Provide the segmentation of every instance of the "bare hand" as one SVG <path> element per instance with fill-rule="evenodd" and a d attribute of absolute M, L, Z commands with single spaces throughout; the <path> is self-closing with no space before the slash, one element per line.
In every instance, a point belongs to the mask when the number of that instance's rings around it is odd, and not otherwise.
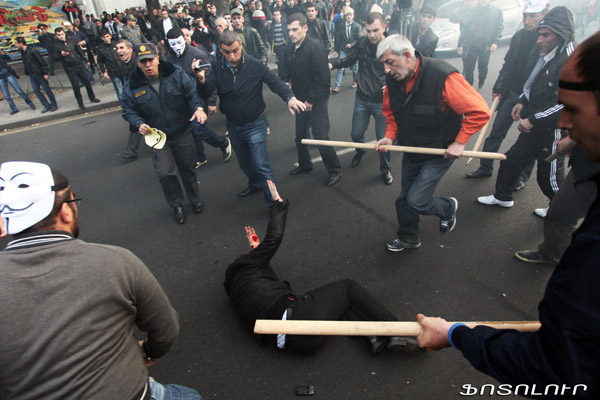
<path fill-rule="evenodd" d="M 249 244 L 252 249 L 254 249 L 258 247 L 260 243 L 260 241 L 254 229 L 250 226 L 246 226 L 245 229 L 246 234 Z"/>
<path fill-rule="evenodd" d="M 559 141 L 557 144 L 557 153 L 563 154 L 569 156 L 571 155 L 572 149 L 576 146 L 576 142 L 571 139 L 569 135 Z"/>
<path fill-rule="evenodd" d="M 288 108 L 291 114 L 293 115 L 298 114 L 303 111 L 306 111 L 307 107 L 306 107 L 305 103 L 304 103 L 300 101 L 295 98 L 291 98 L 288 102 Z"/>
<path fill-rule="evenodd" d="M 305 110 L 306 111 L 312 111 L 312 109 L 313 105 L 307 101 L 304 102 Z"/>
<path fill-rule="evenodd" d="M 144 341 L 143 340 L 139 340 L 138 343 L 142 349 L 142 351 L 144 362 L 146 366 L 147 367 L 151 367 L 157 363 L 158 359 L 150 359 L 145 353 L 143 349 L 143 345 Z"/>
<path fill-rule="evenodd" d="M 267 180 L 268 187 L 270 191 L 272 197 L 274 201 L 284 202 L 283 201 L 283 200 L 280 196 L 277 190 L 277 188 L 274 182 L 270 180 Z"/>
<path fill-rule="evenodd" d="M 45 74 L 47 75 L 43 75 L 43 76 L 45 80 L 49 80 L 49 75 Z"/>
<path fill-rule="evenodd" d="M 217 112 L 217 108 L 216 105 L 212 105 L 208 106 L 209 115 L 211 116 L 215 114 Z"/>
<path fill-rule="evenodd" d="M 207 117 L 206 113 L 202 110 L 197 109 L 192 116 L 189 121 L 197 120 L 200 124 L 204 124 L 206 122 L 207 118 Z"/>
<path fill-rule="evenodd" d="M 524 106 L 523 104 L 516 104 L 513 109 L 511 113 L 511 115 L 514 121 L 519 121 L 521 112 L 523 110 Z"/>
<path fill-rule="evenodd" d="M 5 222 L 3 218 L 0 218 L 0 238 L 7 236 L 7 232 L 4 225 Z"/>
<path fill-rule="evenodd" d="M 151 134 L 151 128 L 149 125 L 145 124 L 141 124 L 139 128 L 139 133 L 143 135 L 147 135 Z"/>
<path fill-rule="evenodd" d="M 422 314 L 417 314 L 417 320 L 421 327 L 421 331 L 417 337 L 419 347 L 424 348 L 428 351 L 440 350 L 440 349 L 451 346 L 448 340 L 448 331 L 452 325 L 442 318 L 434 317 L 427 317 Z"/>
<path fill-rule="evenodd" d="M 392 139 L 386 138 L 385 137 L 381 139 L 376 143 L 375 151 L 382 153 L 386 153 L 388 152 L 387 148 L 380 146 L 392 145 L 393 143 Z"/>
<path fill-rule="evenodd" d="M 194 67 L 197 61 L 195 58 L 194 58 L 192 62 L 192 72 L 193 70 L 195 74 L 198 79 L 199 79 L 200 83 L 204 84 L 206 80 L 205 74 L 205 70 L 198 71 L 194 71 Z"/>
<path fill-rule="evenodd" d="M 455 141 L 453 143 L 449 145 L 444 154 L 444 158 L 449 159 L 456 159 L 461 158 L 465 145 Z"/>
<path fill-rule="evenodd" d="M 330 63 L 328 63 L 328 67 L 330 71 L 331 70 L 333 69 L 333 65 Z"/>
<path fill-rule="evenodd" d="M 62 56 L 66 56 L 70 53 L 67 51 L 63 51 L 65 50 L 61 51 L 61 54 Z"/>
<path fill-rule="evenodd" d="M 457 47 L 457 51 L 458 55 L 462 55 L 463 53 L 463 47 Z"/>
<path fill-rule="evenodd" d="M 518 126 L 518 130 L 523 133 L 529 133 L 533 127 L 533 126 L 529 120 L 530 119 L 521 119 Z"/>
<path fill-rule="evenodd" d="M 493 101 L 497 98 L 498 98 L 500 102 L 502 99 L 502 95 L 498 93 L 493 93 L 492 96 L 492 101 Z"/>
<path fill-rule="evenodd" d="M 498 45 L 496 44 L 492 44 L 490 47 L 490 51 L 493 52 L 495 52 L 497 49 Z"/>
<path fill-rule="evenodd" d="M 103 75 L 104 78 L 108 80 L 110 79 L 110 77 L 107 72 L 104 72 Z"/>
<path fill-rule="evenodd" d="M 346 47 L 347 48 L 349 49 L 353 46 L 351 44 L 347 44 Z"/>

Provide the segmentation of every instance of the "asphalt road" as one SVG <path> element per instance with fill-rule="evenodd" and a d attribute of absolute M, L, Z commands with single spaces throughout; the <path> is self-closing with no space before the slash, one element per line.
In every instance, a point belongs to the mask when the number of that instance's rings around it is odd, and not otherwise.
<path fill-rule="evenodd" d="M 197 171 L 206 211 L 196 216 L 186 204 L 187 219 L 183 227 L 176 224 L 163 197 L 146 147 L 136 162 L 125 162 L 115 155 L 124 148 L 128 130 L 118 111 L 108 111 L 16 131 L 0 136 L 1 160 L 30 160 L 48 163 L 68 175 L 76 194 L 84 198 L 80 210 L 81 238 L 87 241 L 123 246 L 137 254 L 157 277 L 180 315 L 181 333 L 175 348 L 149 372 L 160 382 L 194 386 L 207 399 L 293 399 L 295 385 L 314 384 L 316 399 L 458 399 L 463 384 L 481 385 L 496 382 L 473 369 L 456 350 L 414 355 L 370 354 L 364 340 L 335 337 L 316 355 L 303 358 L 260 345 L 233 311 L 222 285 L 225 268 L 237 255 L 248 250 L 243 227 L 251 224 L 263 237 L 269 213 L 260 193 L 240 200 L 236 195 L 247 186 L 235 158 L 222 164 L 220 150 L 207 147 L 208 163 Z M 534 180 L 515 196 L 516 204 L 512 209 L 486 207 L 475 202 L 477 196 L 494 193 L 495 178 L 477 181 L 466 180 L 463 175 L 477 166 L 465 167 L 464 160 L 457 160 L 440 184 L 436 194 L 455 196 L 459 201 L 456 230 L 446 236 L 439 235 L 437 217 L 422 217 L 422 248 L 393 254 L 385 250 L 385 243 L 394 238 L 396 228 L 394 200 L 400 190 L 401 155 L 392 155 L 395 183 L 385 187 L 379 175 L 377 154 L 368 153 L 358 168 L 350 168 L 351 152 L 339 156 L 344 169 L 342 181 L 331 189 L 324 185 L 327 175 L 323 163 L 316 163 L 312 173 L 293 177 L 288 174 L 296 160 L 293 119 L 283 102 L 265 89 L 270 124 L 269 153 L 282 196 L 291 200 L 286 236 L 272 264 L 282 279 L 289 280 L 297 294 L 341 278 L 353 278 L 365 286 L 402 320 L 413 320 L 418 312 L 454 320 L 536 320 L 537 306 L 553 268 L 523 264 L 513 257 L 515 250 L 535 248 L 542 237 L 542 220 L 532 214 L 533 209 L 548 204 Z M 332 140 L 348 140 L 355 91 L 349 88 L 351 79 L 347 72 L 340 93 L 329 100 Z M 502 47 L 492 57 L 489 79 L 481 93 L 491 103 L 491 88 L 507 47 Z M 209 125 L 218 132 L 225 133 L 223 116 L 211 118 Z M 502 150 L 514 143 L 517 132 L 513 129 Z M 372 122 L 367 133 L 368 140 L 375 139 Z M 459 59 L 448 59 L 461 70 Z"/>

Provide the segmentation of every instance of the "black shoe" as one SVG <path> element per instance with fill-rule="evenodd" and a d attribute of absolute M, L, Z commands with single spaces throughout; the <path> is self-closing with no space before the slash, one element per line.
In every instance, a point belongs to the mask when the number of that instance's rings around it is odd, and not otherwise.
<path fill-rule="evenodd" d="M 341 178 L 342 176 L 342 172 L 338 172 L 340 173 L 336 173 L 330 174 L 328 179 L 326 183 L 326 186 L 332 186 L 336 184 Z"/>
<path fill-rule="evenodd" d="M 454 228 L 456 224 L 456 213 L 458 206 L 458 202 L 456 198 L 450 197 L 449 199 L 453 206 L 453 211 L 451 216 L 447 219 L 440 219 L 440 223 L 439 227 L 442 234 L 447 234 L 451 232 Z"/>
<path fill-rule="evenodd" d="M 196 213 L 198 214 L 203 212 L 203 204 L 202 202 L 198 202 L 198 203 L 192 206 L 194 213 Z"/>
<path fill-rule="evenodd" d="M 387 249 L 390 251 L 395 252 L 399 252 L 405 250 L 403 249 L 412 248 L 418 248 L 422 245 L 419 239 L 413 242 L 402 241 L 401 239 L 397 238 L 392 241 L 387 243 Z"/>
<path fill-rule="evenodd" d="M 58 107 L 57 106 L 53 106 L 52 108 L 51 106 L 50 112 L 53 112 L 57 111 Z"/>
<path fill-rule="evenodd" d="M 372 353 L 376 354 L 380 353 L 384 348 L 386 348 L 388 341 L 387 337 L 369 336 L 367 338 L 371 347 Z"/>
<path fill-rule="evenodd" d="M 29 105 L 31 109 L 32 110 L 36 110 L 36 108 L 35 104 L 31 103 Z"/>
<path fill-rule="evenodd" d="M 352 167 L 355 167 L 359 165 L 363 156 L 364 156 L 364 153 L 356 153 L 352 159 L 351 164 Z"/>
<path fill-rule="evenodd" d="M 295 168 L 288 173 L 291 175 L 295 175 L 303 173 L 307 173 L 311 171 L 312 171 L 312 167 L 307 168 L 297 167 Z"/>
<path fill-rule="evenodd" d="M 13 115 L 19 112 L 18 110 L 12 110 L 10 113 L 10 115 Z"/>
<path fill-rule="evenodd" d="M 41 113 L 45 113 L 51 110 L 50 109 L 50 108 L 46 106 L 44 106 L 43 111 L 42 109 Z"/>
<path fill-rule="evenodd" d="M 477 170 L 471 173 L 467 173 L 466 176 L 466 178 L 470 179 L 474 179 L 487 178 L 492 176 L 492 173 L 490 172 L 486 172 L 480 169 L 477 169 Z"/>
<path fill-rule="evenodd" d="M 390 170 L 383 172 L 382 176 L 383 180 L 386 185 L 391 185 L 393 181 L 393 177 Z"/>
<path fill-rule="evenodd" d="M 525 187 L 526 183 L 520 180 L 519 180 L 517 184 L 514 189 L 515 193 L 517 191 L 519 191 Z"/>
<path fill-rule="evenodd" d="M 231 150 L 232 150 L 231 142 L 229 138 L 226 138 L 227 142 L 227 144 L 225 147 L 221 148 L 221 150 L 223 154 L 223 162 L 225 162 L 229 160 L 231 156 L 232 152 Z"/>
<path fill-rule="evenodd" d="M 541 256 L 537 250 L 524 250 L 522 251 L 518 251 L 515 253 L 515 257 L 520 260 L 528 263 L 541 264 L 548 264 L 553 265 L 553 263 L 544 260 Z"/>
<path fill-rule="evenodd" d="M 183 211 L 183 207 L 179 206 L 179 207 L 174 208 L 174 213 L 176 222 L 181 225 L 182 224 L 183 224 L 185 220 L 185 216 Z"/>
<path fill-rule="evenodd" d="M 418 341 L 413 337 L 409 337 L 393 336 L 388 338 L 387 347 L 389 351 L 402 352 L 422 352 L 425 350 L 418 346 Z"/>
<path fill-rule="evenodd" d="M 81 110 L 86 110 L 86 108 L 84 104 L 80 104 L 78 105 Z"/>
<path fill-rule="evenodd" d="M 129 160 L 135 160 L 137 159 L 137 155 L 135 155 L 128 153 L 118 153 L 118 156 L 124 159 Z"/>
<path fill-rule="evenodd" d="M 249 186 L 248 188 L 238 194 L 239 197 L 245 197 L 251 194 L 261 191 L 262 190 L 259 186 L 258 188 Z"/>
<path fill-rule="evenodd" d="M 101 101 L 97 98 L 94 98 L 89 100 L 93 103 L 98 103 Z"/>

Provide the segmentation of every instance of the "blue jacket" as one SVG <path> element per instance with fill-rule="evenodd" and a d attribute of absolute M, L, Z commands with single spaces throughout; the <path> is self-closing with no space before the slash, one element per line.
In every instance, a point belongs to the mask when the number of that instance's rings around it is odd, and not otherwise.
<path fill-rule="evenodd" d="M 216 88 L 220 100 L 219 107 L 221 112 L 226 115 L 228 120 L 237 125 L 244 125 L 257 119 L 265 112 L 266 106 L 262 95 L 263 83 L 267 84 L 273 93 L 278 94 L 286 103 L 294 95 L 285 83 L 275 75 L 260 61 L 244 53 L 237 68 L 230 68 L 225 59 L 220 59 L 208 75 L 207 80 L 207 86 Z"/>
<path fill-rule="evenodd" d="M 161 80 L 160 93 L 155 91 L 141 70 L 136 68 L 131 78 L 125 85 L 122 100 L 123 112 L 122 117 L 137 129 L 144 123 L 165 133 L 168 139 L 181 137 L 186 133 L 191 124 L 189 120 L 197 108 L 204 106 L 204 102 L 197 92 L 195 80 L 180 68 L 166 61 L 161 61 L 159 65 L 159 75 Z"/>
<path fill-rule="evenodd" d="M 548 282 L 544 296 L 538 307 L 541 327 L 537 332 L 520 332 L 480 326 L 470 329 L 464 326 L 457 327 L 452 333 L 452 341 L 475 368 L 506 384 L 536 384 L 536 393 L 543 392 L 548 384 L 566 385 L 572 388 L 563 395 L 554 396 L 554 388 L 549 389 L 551 395 L 539 396 L 529 393 L 528 397 L 592 399 L 600 399 L 600 258 L 600 195 L 597 196 L 582 225 L 573 233 L 571 243 L 565 251 Z M 584 392 L 580 385 L 576 396 L 571 397 L 574 387 L 579 384 L 588 386 Z M 591 179 L 600 187 L 600 173 Z"/>

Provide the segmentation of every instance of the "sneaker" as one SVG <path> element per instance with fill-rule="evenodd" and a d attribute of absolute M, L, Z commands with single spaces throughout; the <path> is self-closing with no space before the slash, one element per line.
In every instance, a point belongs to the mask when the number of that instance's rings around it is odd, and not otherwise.
<path fill-rule="evenodd" d="M 451 232 L 454 228 L 456 224 L 456 212 L 458 208 L 458 203 L 457 199 L 453 197 L 448 197 L 453 206 L 453 213 L 449 219 L 440 219 L 440 226 L 439 224 L 440 233 L 447 234 Z"/>
<path fill-rule="evenodd" d="M 514 205 L 514 201 L 504 201 L 498 200 L 494 195 L 490 195 L 488 196 L 484 196 L 478 197 L 477 201 L 482 204 L 489 205 L 498 205 L 502 207 L 509 208 L 513 206 Z"/>
<path fill-rule="evenodd" d="M 209 161 L 205 160 L 201 162 L 196 162 L 195 168 L 197 169 L 208 162 Z"/>
<path fill-rule="evenodd" d="M 231 142 L 229 138 L 226 138 L 227 142 L 227 146 L 226 146 L 223 148 L 221 148 L 223 155 L 223 162 L 225 162 L 229 160 L 231 156 Z"/>
<path fill-rule="evenodd" d="M 542 218 L 545 218 L 547 214 L 548 208 L 538 208 L 534 210 L 534 214 Z"/>
<path fill-rule="evenodd" d="M 388 338 L 387 348 L 389 351 L 400 352 L 422 352 L 425 350 L 418 346 L 417 338 L 411 337 L 397 336 L 393 336 Z"/>
<path fill-rule="evenodd" d="M 515 257 L 520 260 L 528 263 L 541 264 L 552 264 L 543 260 L 541 256 L 537 250 L 521 250 L 523 251 L 518 251 L 515 253 Z"/>
<path fill-rule="evenodd" d="M 359 153 L 357 152 L 353 157 L 351 161 L 351 166 L 354 167 L 358 166 L 360 163 L 365 153 Z"/>
<path fill-rule="evenodd" d="M 391 185 L 393 181 L 393 177 L 390 170 L 383 172 L 382 175 L 383 180 L 386 185 Z"/>
<path fill-rule="evenodd" d="M 335 87 L 331 90 L 331 94 L 333 95 L 338 94 L 340 90 L 339 87 Z"/>
<path fill-rule="evenodd" d="M 525 186 L 527 184 L 523 181 L 521 180 L 520 179 L 514 188 L 514 192 L 522 190 Z"/>
<path fill-rule="evenodd" d="M 395 252 L 399 252 L 405 250 L 403 249 L 412 248 L 418 248 L 422 245 L 418 238 L 416 242 L 404 242 L 398 238 L 397 238 L 386 244 L 389 251 Z"/>

